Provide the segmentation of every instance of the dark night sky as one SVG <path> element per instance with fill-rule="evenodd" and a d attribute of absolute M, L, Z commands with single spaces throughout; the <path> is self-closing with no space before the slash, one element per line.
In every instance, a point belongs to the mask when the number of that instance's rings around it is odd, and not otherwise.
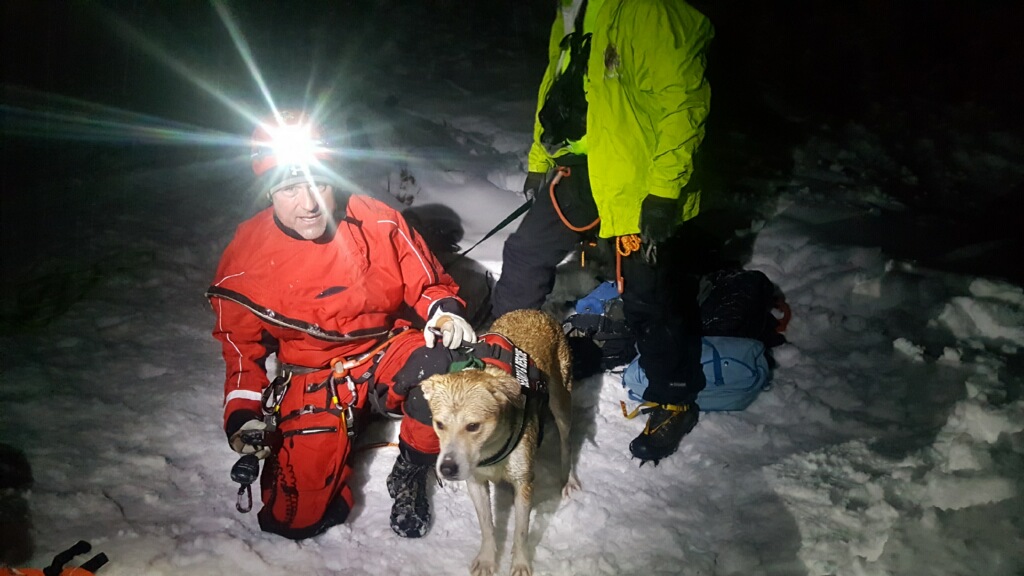
<path fill-rule="evenodd" d="M 714 49 L 714 77 L 719 86 L 776 91 L 797 110 L 833 114 L 859 114 L 871 102 L 889 95 L 916 95 L 939 101 L 975 101 L 1005 108 L 1022 98 L 1016 80 L 1024 51 L 1013 26 L 1024 20 L 1021 3 L 1010 0 L 976 2 L 853 0 L 844 2 L 707 0 L 693 2 L 710 15 L 718 31 Z M 181 118 L 202 117 L 202 104 L 185 108 L 168 96 L 196 92 L 146 54 L 116 34 L 117 20 L 129 24 L 191 66 L 231 88 L 249 89 L 246 75 L 212 6 L 204 2 L 122 0 L 93 2 L 3 0 L 3 77 L 5 85 L 19 85 Z M 352 2 L 228 2 L 262 66 L 284 80 L 296 62 L 353 60 L 364 68 L 389 58 L 421 59 L 429 56 L 432 41 L 465 42 L 468 47 L 483 37 L 494 47 L 534 62 L 542 58 L 553 0 L 491 0 L 487 2 L 459 2 L 452 0 L 359 0 Z M 469 54 L 486 65 L 486 53 Z M 718 89 L 715 95 L 740 97 Z M 369 32 L 383 23 L 382 32 Z"/>
<path fill-rule="evenodd" d="M 221 113 L 204 114 L 210 103 L 201 101 L 182 107 L 180 97 L 205 98 L 201 93 L 119 32 L 129 26 L 206 79 L 213 79 L 216 87 L 239 95 L 255 91 L 252 82 L 212 4 L 201 1 L 116 1 L 84 2 L 4 0 L 3 83 L 83 98 L 176 119 L 216 123 L 224 117 Z M 227 2 L 263 71 L 277 84 L 304 83 L 313 65 L 318 66 L 321 77 L 330 77 L 336 67 L 347 65 L 349 74 L 371 74 L 375 65 L 429 57 L 432 42 L 489 39 L 495 48 L 520 52 L 525 59 L 543 58 L 550 16 L 546 1 L 470 3 L 465 2 L 374 0 L 347 2 L 303 1 L 299 2 Z M 490 5 L 487 12 L 471 9 L 470 4 Z"/>
<path fill-rule="evenodd" d="M 861 0 L 826 2 L 811 0 L 694 0 L 716 25 L 710 72 L 715 100 L 705 149 L 722 152 L 721 165 L 733 167 L 727 133 L 749 134 L 752 148 L 742 152 L 775 170 L 784 169 L 790 147 L 805 139 L 808 131 L 824 123 L 839 126 L 851 119 L 871 126 L 898 153 L 909 133 L 925 128 L 944 107 L 972 103 L 985 112 L 975 130 L 1021 131 L 1024 121 L 1017 110 L 1024 97 L 1019 74 L 1024 51 L 1017 27 L 1024 19 L 1024 4 L 1018 0 L 987 0 L 980 2 Z M 60 129 L 59 121 L 25 122 L 26 111 L 69 106 L 49 101 L 47 94 L 80 99 L 206 129 L 245 135 L 252 126 L 153 55 L 162 52 L 230 98 L 262 108 L 260 95 L 212 4 L 195 1 L 106 0 L 94 2 L 54 0 L 2 0 L 2 169 L 4 221 L 24 208 L 15 198 L 38 187 L 105 167 L 95 159 L 111 146 L 36 137 Z M 472 66 L 505 66 L 509 76 L 530 84 L 540 79 L 554 0 L 457 0 L 226 1 L 275 94 L 302 94 L 311 75 L 322 84 L 312 88 L 356 92 L 369 83 L 381 83 L 397 65 L 420 70 L 433 81 L 443 81 L 448 62 L 437 58 L 458 45 Z M 123 166 L 153 161 L 154 147 L 132 147 L 126 156 L 124 142 L 115 145 Z M 188 153 L 181 145 L 160 158 Z"/>

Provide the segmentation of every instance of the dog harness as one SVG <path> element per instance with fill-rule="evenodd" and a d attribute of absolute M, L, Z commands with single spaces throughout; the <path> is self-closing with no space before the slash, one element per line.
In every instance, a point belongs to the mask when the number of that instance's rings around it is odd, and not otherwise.
<path fill-rule="evenodd" d="M 543 409 L 548 403 L 548 387 L 543 375 L 529 356 L 522 350 L 514 346 L 511 341 L 499 334 L 490 333 L 480 336 L 480 341 L 466 346 L 468 359 L 463 362 L 452 363 L 451 371 L 469 368 L 483 368 L 483 364 L 488 364 L 499 368 L 515 377 L 520 386 L 521 391 L 526 397 L 526 405 L 520 422 L 502 448 L 495 454 L 479 462 L 478 466 L 491 466 L 504 460 L 513 452 L 523 437 L 531 412 L 538 414 L 538 446 L 543 438 Z"/>

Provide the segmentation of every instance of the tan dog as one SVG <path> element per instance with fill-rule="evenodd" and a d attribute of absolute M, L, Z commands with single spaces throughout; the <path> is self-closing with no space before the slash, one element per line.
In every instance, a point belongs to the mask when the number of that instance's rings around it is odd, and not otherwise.
<path fill-rule="evenodd" d="M 432 376 L 421 383 L 421 389 L 430 406 L 441 447 L 437 468 L 438 477 L 453 481 L 466 480 L 478 518 L 482 535 L 481 547 L 470 568 L 473 576 L 492 576 L 497 567 L 489 483 L 506 480 L 514 487 L 515 530 L 513 540 L 511 575 L 530 576 L 533 570 L 525 546 L 529 529 L 534 475 L 534 462 L 540 423 L 546 415 L 537 409 L 544 404 L 528 398 L 519 379 L 498 367 L 488 365 L 483 368 Z M 490 331 L 504 336 L 533 360 L 547 384 L 549 405 L 559 432 L 563 497 L 581 487 L 572 469 L 569 447 L 572 373 L 569 345 L 559 324 L 544 312 L 520 309 L 497 318 Z"/>

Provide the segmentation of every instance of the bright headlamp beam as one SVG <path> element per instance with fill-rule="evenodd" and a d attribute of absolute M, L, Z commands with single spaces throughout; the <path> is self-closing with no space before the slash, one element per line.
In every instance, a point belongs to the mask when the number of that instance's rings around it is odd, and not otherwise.
<path fill-rule="evenodd" d="M 308 125 L 288 125 L 276 127 L 265 127 L 273 140 L 268 143 L 280 167 L 307 167 L 318 163 L 317 156 L 323 154 L 327 151 L 320 145 L 323 143 L 313 138 Z"/>
<path fill-rule="evenodd" d="M 278 111 L 270 91 L 265 82 L 256 64 L 250 48 L 229 9 L 221 0 L 214 0 L 213 5 L 217 13 L 228 32 L 237 49 L 239 54 L 257 85 L 270 108 L 280 120 Z"/>
<path fill-rule="evenodd" d="M 257 117 L 245 107 L 238 103 L 215 84 L 199 75 L 183 62 L 173 57 L 165 47 L 161 45 L 154 39 L 133 27 L 129 23 L 118 16 L 112 11 L 98 6 L 94 6 L 100 16 L 110 23 L 113 30 L 121 37 L 131 42 L 144 52 L 165 65 L 181 77 L 188 81 L 219 101 L 240 116 L 252 122 L 258 121 Z"/>

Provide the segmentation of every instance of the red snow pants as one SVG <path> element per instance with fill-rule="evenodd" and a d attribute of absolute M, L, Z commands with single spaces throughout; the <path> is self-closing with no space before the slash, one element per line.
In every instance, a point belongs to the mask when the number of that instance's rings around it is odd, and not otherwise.
<path fill-rule="evenodd" d="M 331 369 L 326 369 L 307 374 L 294 374 L 281 401 L 278 429 L 281 435 L 281 446 L 266 459 L 261 479 L 262 507 L 258 515 L 262 530 L 298 540 L 318 535 L 330 527 L 345 521 L 354 504 L 353 495 L 348 483 L 352 470 L 349 464 L 354 437 L 349 435 L 348 428 L 362 429 L 371 416 L 367 396 L 371 386 L 384 385 L 389 389 L 386 404 L 389 411 L 405 410 L 405 397 L 393 392 L 394 377 L 414 352 L 424 346 L 422 332 L 408 329 L 389 343 L 369 380 L 356 386 L 355 398 L 343 379 L 334 388 L 330 384 Z M 400 425 L 399 439 L 404 445 L 426 455 L 436 455 L 439 451 L 438 439 L 431 426 L 405 416 Z M 343 418 L 343 412 L 332 403 L 335 389 L 341 406 L 352 405 L 352 423 Z M 368 365 L 353 368 L 353 375 L 365 372 Z"/>

